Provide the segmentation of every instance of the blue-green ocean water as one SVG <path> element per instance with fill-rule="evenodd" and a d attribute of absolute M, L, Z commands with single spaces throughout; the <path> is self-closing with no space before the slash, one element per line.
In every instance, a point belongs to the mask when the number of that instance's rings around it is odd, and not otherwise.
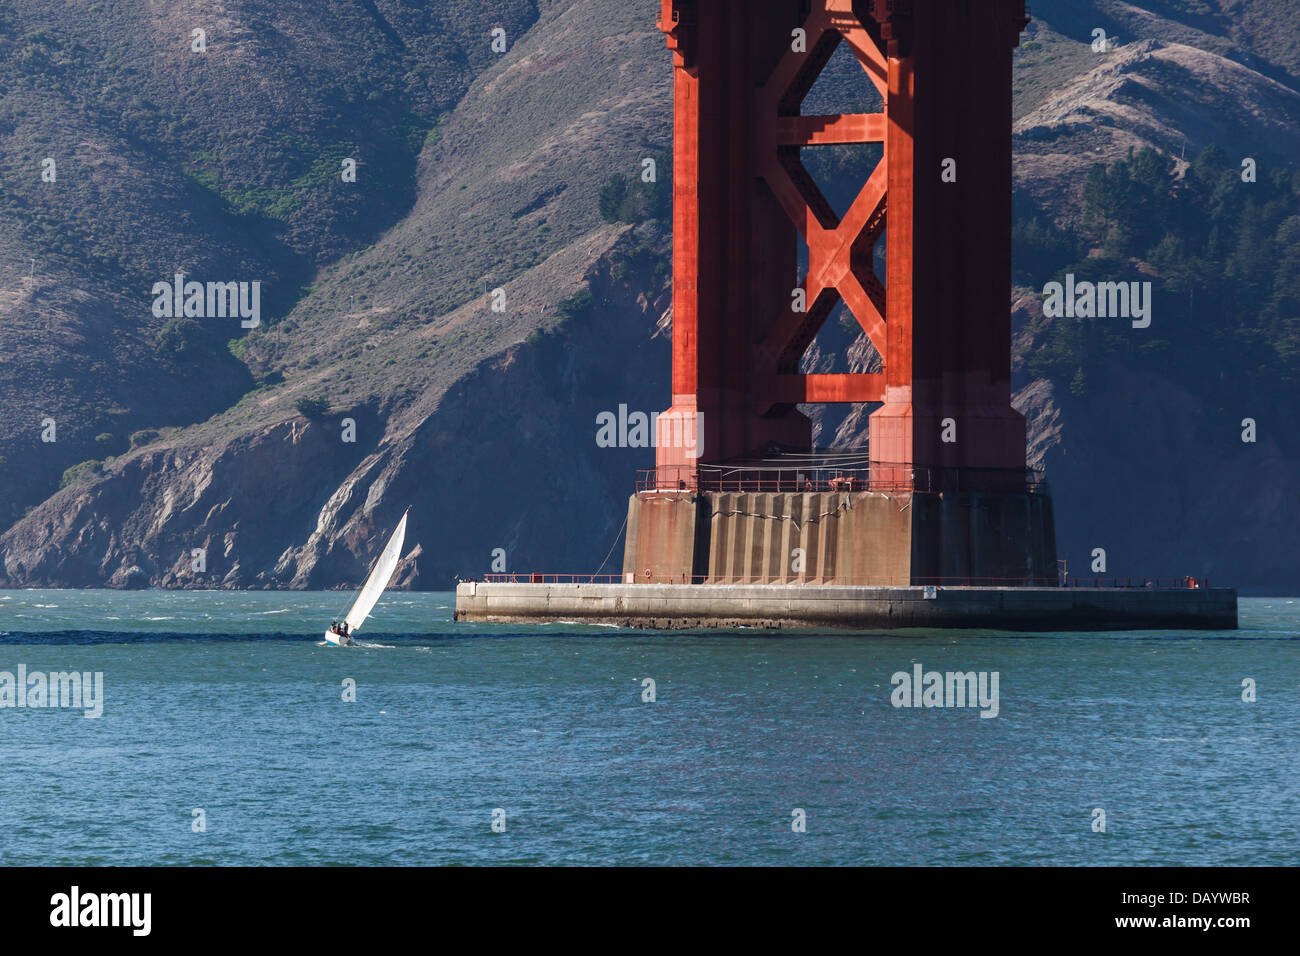
<path fill-rule="evenodd" d="M 1300 599 L 1242 599 L 1239 631 L 1030 635 L 958 631 L 804 635 L 753 632 L 669 634 L 561 624 L 526 628 L 452 623 L 450 594 L 389 594 L 375 611 L 361 647 L 337 650 L 319 643 L 322 630 L 349 596 L 311 593 L 0 591 L 0 671 L 103 671 L 104 711 L 98 720 L 67 709 L 0 709 L 0 858 L 17 864 L 1295 864 L 1300 852 Z M 890 677 L 916 663 L 928 670 L 998 671 L 1000 713 L 984 720 L 975 709 L 894 708 Z M 806 833 L 791 830 L 795 808 L 806 813 Z M 1241 700 L 1246 678 L 1256 681 L 1257 701 Z M 491 829 L 494 809 L 505 810 L 505 833 Z M 643 701 L 643 679 L 655 680 L 656 701 Z M 193 832 L 194 809 L 205 811 L 206 832 Z M 344 680 L 356 681 L 356 702 L 343 701 Z M 1093 832 L 1097 808 L 1106 811 L 1106 832 Z"/>

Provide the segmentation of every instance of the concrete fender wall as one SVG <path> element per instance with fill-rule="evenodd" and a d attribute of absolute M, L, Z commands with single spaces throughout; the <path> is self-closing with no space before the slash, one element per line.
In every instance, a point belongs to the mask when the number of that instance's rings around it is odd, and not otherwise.
<path fill-rule="evenodd" d="M 1188 629 L 1234 629 L 1237 625 L 1237 597 L 1235 589 L 939 588 L 934 599 L 926 599 L 924 587 L 857 587 L 804 585 L 490 584 L 465 583 L 458 587 L 455 620 L 538 623 L 569 620 L 666 629 L 747 626 L 778 627 L 827 627 L 865 629 L 911 627 L 1021 630 Z"/>

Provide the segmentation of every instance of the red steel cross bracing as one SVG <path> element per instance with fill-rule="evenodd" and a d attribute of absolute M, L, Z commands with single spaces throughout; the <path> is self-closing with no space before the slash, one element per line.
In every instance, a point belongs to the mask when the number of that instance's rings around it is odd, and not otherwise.
<path fill-rule="evenodd" d="M 774 403 L 877 402 L 883 399 L 884 373 L 803 375 L 798 372 L 800 360 L 838 301 L 843 300 L 883 359 L 887 359 L 884 318 L 886 291 L 872 270 L 874 248 L 885 228 L 887 167 L 881 160 L 841 220 L 801 163 L 800 149 L 822 145 L 886 142 L 886 113 L 800 116 L 801 105 L 841 42 L 846 42 L 882 97 L 887 99 L 887 61 L 848 0 L 827 0 L 814 6 L 801 28 L 806 49 L 791 46 L 757 95 L 758 172 L 806 242 L 809 262 L 804 284 L 806 311 L 785 311 L 758 346 L 772 380 L 768 391 Z"/>
<path fill-rule="evenodd" d="M 660 25 L 674 54 L 673 405 L 661 420 L 657 467 L 691 479 L 698 461 L 722 462 L 811 444 L 811 424 L 798 405 L 852 402 L 883 403 L 870 419 L 871 461 L 904 466 L 895 479 L 913 464 L 946 468 L 1024 468 L 1024 420 L 1010 406 L 1010 323 L 1011 59 L 1026 21 L 1024 0 L 662 0 Z M 800 361 L 834 308 L 842 300 L 881 357 L 882 372 L 854 374 L 801 374 Z M 841 218 L 803 166 L 800 150 L 830 145 L 879 143 L 884 155 Z M 883 100 L 882 111 L 803 116 L 803 102 L 841 44 L 846 44 Z M 699 422 L 693 448 L 686 452 L 662 433 L 666 421 L 678 429 L 683 419 Z M 873 271 L 874 249 L 884 237 L 887 280 L 882 285 Z M 799 238 L 808 248 L 807 272 L 797 276 Z M 941 439 L 951 418 L 960 441 Z M 941 165 L 956 172 L 941 179 Z"/>

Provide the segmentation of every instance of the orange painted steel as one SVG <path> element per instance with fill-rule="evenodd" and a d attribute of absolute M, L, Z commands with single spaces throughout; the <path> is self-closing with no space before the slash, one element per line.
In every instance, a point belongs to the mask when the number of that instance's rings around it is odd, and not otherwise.
<path fill-rule="evenodd" d="M 1021 469 L 1025 464 L 1025 421 L 1010 405 L 1011 63 L 1027 18 L 1022 0 L 661 0 L 660 24 L 674 58 L 674 315 L 671 413 L 699 422 L 693 458 L 676 442 L 660 441 L 656 465 L 691 472 L 698 463 L 751 457 L 774 447 L 808 448 L 812 428 L 797 404 L 850 402 L 884 403 L 870 418 L 870 456 L 882 482 L 900 478 L 913 466 Z M 865 374 L 800 374 L 800 360 L 835 306 L 842 301 L 880 354 L 884 370 Z M 838 216 L 801 163 L 800 150 L 821 145 L 881 143 L 883 157 L 843 216 Z M 846 44 L 883 100 L 883 112 L 803 116 L 802 103 L 840 44 Z M 872 271 L 875 246 L 886 243 L 886 282 Z M 809 250 L 806 275 L 796 276 L 800 236 Z M 955 441 L 941 440 L 947 418 L 955 424 Z M 955 161 L 956 182 L 943 181 L 947 160 Z M 804 291 L 805 310 L 795 310 L 795 287 Z"/>

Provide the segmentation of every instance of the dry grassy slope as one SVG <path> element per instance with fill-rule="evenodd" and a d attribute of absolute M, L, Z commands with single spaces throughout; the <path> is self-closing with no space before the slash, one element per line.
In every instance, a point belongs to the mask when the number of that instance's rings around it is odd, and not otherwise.
<path fill-rule="evenodd" d="M 344 403 L 391 391 L 395 369 L 409 390 L 458 377 L 483 358 L 522 338 L 554 312 L 557 288 L 546 262 L 566 249 L 585 249 L 602 226 L 595 201 L 601 183 L 613 172 L 634 173 L 645 151 L 640 143 L 668 144 L 670 117 L 664 111 L 671 83 L 663 42 L 645 2 L 600 3 L 586 0 L 550 7 L 535 26 L 471 90 L 441 128 L 442 138 L 420 157 L 419 197 L 409 215 L 372 247 L 328 269 L 286 322 L 288 346 L 277 348 L 272 334 L 254 344 L 254 355 L 292 379 L 283 392 L 284 407 L 327 374 L 335 400 Z M 491 312 L 483 289 L 506 288 L 506 311 Z M 365 361 L 338 361 L 357 352 Z"/>
<path fill-rule="evenodd" d="M 1211 142 L 1261 159 L 1293 157 L 1300 142 L 1300 15 L 1294 3 L 1265 0 L 1038 0 L 1031 4 L 1033 20 L 1017 55 L 1015 165 L 1016 183 L 1065 220 L 1078 210 L 1084 174 L 1093 163 L 1114 161 L 1133 147 L 1149 146 L 1188 157 Z M 1093 31 L 1099 28 L 1116 43 L 1113 50 L 1100 54 L 1092 52 Z"/>
<path fill-rule="evenodd" d="M 90 11 L 57 0 L 7 0 L 0 11 L 0 447 L 0 526 L 53 491 L 63 470 L 78 461 L 123 452 L 132 430 L 201 421 L 233 402 L 253 384 L 249 372 L 226 351 L 225 341 L 241 332 L 235 322 L 207 324 L 197 354 L 186 362 L 157 349 L 152 340 L 161 323 L 150 314 L 150 285 L 180 268 L 195 278 L 262 280 L 264 316 L 282 313 L 299 297 L 298 285 L 316 267 L 376 235 L 405 211 L 414 195 L 415 157 L 426 130 L 464 94 L 475 72 L 490 64 L 489 30 L 500 23 L 518 37 L 537 16 L 533 0 L 448 0 L 433 6 L 412 0 L 307 0 L 141 3 L 130 0 L 100 0 Z M 346 190 L 335 175 L 340 155 L 354 155 L 379 175 Z M 39 419 L 48 413 L 60 423 L 58 443 L 39 442 Z M 58 182 L 42 183 L 39 163 L 47 156 L 57 160 Z M 190 31 L 199 26 L 207 32 L 207 53 L 190 52 Z"/>
<path fill-rule="evenodd" d="M 1098 27 L 1123 44 L 1147 38 L 1193 46 L 1234 60 L 1269 77 L 1294 86 L 1300 78 L 1300 19 L 1292 0 L 1034 0 L 1030 5 L 1033 19 L 1063 35 L 1088 44 Z"/>
<path fill-rule="evenodd" d="M 644 456 L 594 448 L 594 414 L 623 402 L 651 410 L 663 403 L 667 377 L 666 346 L 649 340 L 666 302 L 647 303 L 634 283 L 609 276 L 608 254 L 626 230 L 600 223 L 594 197 L 610 172 L 637 170 L 643 142 L 667 144 L 668 57 L 646 2 L 543 5 L 537 24 L 473 86 L 420 159 L 417 202 L 407 218 L 371 247 L 325 271 L 284 323 L 250 342 L 250 358 L 259 372 L 284 374 L 284 384 L 251 394 L 228 411 L 111 462 L 108 475 L 85 486 L 64 489 L 0 539 L 9 579 L 110 583 L 327 585 L 350 580 L 365 568 L 374 531 L 407 504 L 415 506 L 425 536 L 412 534 L 423 555 L 404 572 L 406 579 L 443 584 L 451 573 L 484 570 L 466 552 L 486 531 L 466 523 L 465 489 L 526 482 L 533 494 L 555 492 L 554 509 L 516 508 L 519 494 L 505 496 L 502 515 L 484 517 L 488 531 L 517 557 L 568 541 L 589 561 L 617 529 L 628 475 Z M 292 409 L 297 397 L 324 395 L 358 421 L 358 442 L 321 456 L 321 436 L 338 443 L 338 422 L 307 423 Z M 595 315 L 529 344 L 528 334 L 555 321 L 557 305 L 582 287 L 586 278 L 599 292 Z M 200 582 L 185 572 L 187 547 L 209 547 L 210 574 Z M 507 292 L 507 309 L 494 314 L 481 294 L 483 278 Z M 571 339 L 584 333 L 622 352 L 612 356 Z M 445 394 L 456 383 L 478 399 L 469 405 Z M 657 353 L 651 363 L 634 360 L 649 349 Z M 527 460 L 528 471 L 501 465 Z"/>
<path fill-rule="evenodd" d="M 1110 163 L 1134 149 L 1152 146 L 1171 155 L 1192 157 L 1211 142 L 1265 166 L 1270 159 L 1291 159 L 1300 152 L 1300 92 L 1214 53 L 1179 44 L 1141 39 L 1095 57 L 1096 66 L 1047 96 L 1015 123 L 1016 182 L 1062 218 L 1081 201 L 1082 187 L 1088 168 L 1097 163 Z M 1073 203 L 1062 204 L 1061 197 L 1073 197 Z"/>

